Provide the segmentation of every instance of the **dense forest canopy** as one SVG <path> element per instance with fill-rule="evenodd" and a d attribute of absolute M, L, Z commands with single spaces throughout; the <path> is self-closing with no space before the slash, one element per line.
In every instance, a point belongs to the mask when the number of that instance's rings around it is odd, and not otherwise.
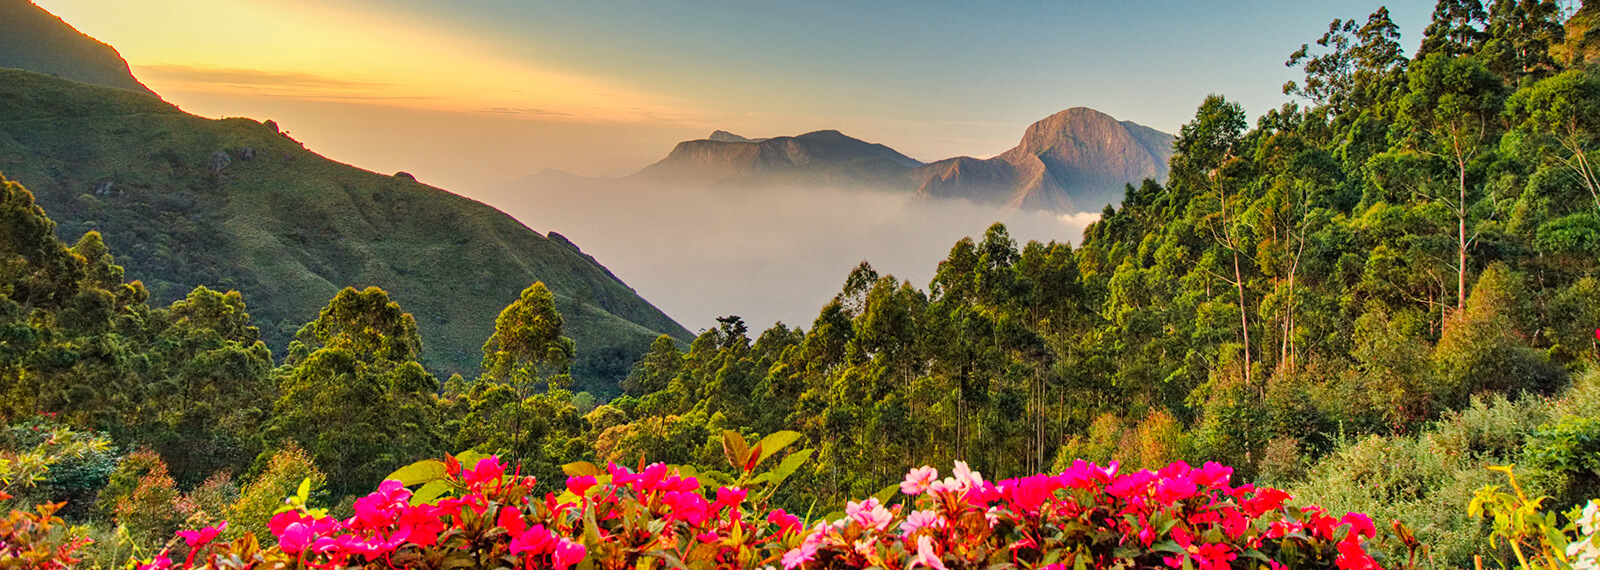
<path fill-rule="evenodd" d="M 636 362 L 619 398 L 603 403 L 569 390 L 574 351 L 548 289 L 535 283 L 499 315 L 478 377 L 438 379 L 418 363 L 420 324 L 378 289 L 341 291 L 277 361 L 259 340 L 240 295 L 200 288 L 170 307 L 150 307 L 141 284 L 124 280 L 96 232 L 69 246 L 54 239 L 50 221 L 21 186 L 6 182 L 0 200 L 0 418 L 20 423 L 42 412 L 158 454 L 180 489 L 197 488 L 220 471 L 260 479 L 289 451 L 327 473 L 326 501 L 335 506 L 410 460 L 463 450 L 502 454 L 554 483 L 564 463 L 657 461 L 714 468 L 722 463 L 724 430 L 750 439 L 788 429 L 802 433 L 816 452 L 774 499 L 793 510 L 823 512 L 896 483 L 909 468 L 962 461 L 997 478 L 1057 469 L 1079 459 L 1155 468 L 1177 459 L 1233 464 L 1241 477 L 1293 485 L 1333 506 L 1402 503 L 1447 556 L 1463 556 L 1483 540 L 1478 527 L 1429 509 L 1450 501 L 1490 462 L 1518 462 L 1533 470 L 1529 483 L 1567 504 L 1600 491 L 1593 455 L 1600 447 L 1600 194 L 1600 72 L 1590 28 L 1600 9 L 1565 10 L 1550 0 L 1441 0 L 1418 50 L 1408 56 L 1386 9 L 1359 20 L 1339 20 L 1287 60 L 1306 74 L 1283 88 L 1295 100 L 1250 122 L 1240 106 L 1217 94 L 1206 98 L 1178 136 L 1168 182 L 1128 186 L 1120 208 L 1107 208 L 1079 243 L 1016 243 L 1001 224 L 955 245 L 924 289 L 860 264 L 807 329 L 780 323 L 756 334 L 738 316 L 723 317 L 686 348 L 664 335 Z"/>

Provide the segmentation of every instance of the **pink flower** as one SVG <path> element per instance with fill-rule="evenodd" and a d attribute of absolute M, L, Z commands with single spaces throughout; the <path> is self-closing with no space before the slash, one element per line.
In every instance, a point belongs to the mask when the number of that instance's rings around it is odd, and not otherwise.
<path fill-rule="evenodd" d="M 478 488 L 485 484 L 500 480 L 504 475 L 506 467 L 500 462 L 498 455 L 479 459 L 474 468 L 464 471 L 464 481 L 469 487 Z"/>
<path fill-rule="evenodd" d="M 280 550 L 291 555 L 297 554 L 309 546 L 314 535 L 308 525 L 298 522 L 292 522 L 281 531 L 277 532 Z"/>
<path fill-rule="evenodd" d="M 587 552 L 585 547 L 581 544 L 573 542 L 563 537 L 555 547 L 554 552 L 554 563 L 556 570 L 563 570 L 579 562 L 585 557 Z"/>
<path fill-rule="evenodd" d="M 716 509 L 731 508 L 737 509 L 747 496 L 747 491 L 736 487 L 731 488 L 725 487 L 721 487 L 717 490 Z"/>
<path fill-rule="evenodd" d="M 782 562 L 786 570 L 791 570 L 815 559 L 817 553 L 818 545 L 808 540 L 797 547 L 786 552 L 782 558 Z"/>
<path fill-rule="evenodd" d="M 1223 544 L 1206 544 L 1200 546 L 1194 554 L 1199 570 L 1229 570 L 1229 562 L 1238 558 L 1229 545 Z"/>
<path fill-rule="evenodd" d="M 846 515 L 864 528 L 876 530 L 881 530 L 889 525 L 894 516 L 880 504 L 876 498 L 870 498 L 859 503 L 853 502 L 847 502 Z"/>
<path fill-rule="evenodd" d="M 919 495 L 928 490 L 930 484 L 938 480 L 938 471 L 930 466 L 923 466 L 909 471 L 904 480 L 900 486 L 902 493 L 908 495 Z"/>
<path fill-rule="evenodd" d="M 662 495 L 662 504 L 666 509 L 666 516 L 672 519 L 680 520 L 697 526 L 704 522 L 710 515 L 710 506 L 703 496 L 696 492 L 669 491 Z"/>
<path fill-rule="evenodd" d="M 137 566 L 137 570 L 167 570 L 173 567 L 173 562 L 164 554 L 159 554 L 148 564 L 142 564 Z"/>
<path fill-rule="evenodd" d="M 1357 541 L 1363 537 L 1369 539 L 1375 537 L 1376 533 L 1374 524 L 1369 516 L 1365 514 L 1352 512 L 1345 515 L 1341 518 L 1340 522 L 1351 526 L 1350 532 L 1346 537 L 1345 541 Z"/>
<path fill-rule="evenodd" d="M 499 513 L 496 522 L 497 526 L 505 528 L 511 536 L 520 535 L 527 527 L 526 521 L 521 511 L 513 507 L 508 506 L 502 508 Z"/>
<path fill-rule="evenodd" d="M 800 527 L 800 519 L 796 516 L 788 513 L 783 509 L 778 509 L 770 512 L 766 520 L 779 528 L 778 533 L 782 535 L 787 535 Z"/>
<path fill-rule="evenodd" d="M 1218 488 L 1227 485 L 1234 469 L 1212 462 L 1206 462 L 1202 467 L 1191 470 L 1188 476 L 1197 484 L 1205 487 Z"/>
<path fill-rule="evenodd" d="M 966 488 L 978 487 L 983 485 L 984 481 L 980 472 L 974 471 L 969 469 L 968 464 L 964 461 L 956 461 L 954 464 L 953 474 L 954 478 Z"/>
<path fill-rule="evenodd" d="M 945 521 L 942 516 L 931 511 L 923 510 L 919 510 L 911 513 L 903 523 L 899 526 L 903 537 L 908 537 L 915 533 L 922 528 L 938 528 L 944 526 Z"/>
<path fill-rule="evenodd" d="M 535 525 L 514 537 L 510 544 L 509 549 L 512 554 L 530 553 L 532 556 L 551 552 L 556 542 L 555 536 L 542 525 Z"/>
<path fill-rule="evenodd" d="M 1365 551 L 1358 543 L 1346 540 L 1341 542 L 1336 546 L 1338 555 L 1335 561 L 1338 568 L 1342 570 L 1381 570 L 1380 566 Z"/>
<path fill-rule="evenodd" d="M 1162 479 L 1156 486 L 1155 497 L 1158 502 L 1165 505 L 1170 505 L 1186 500 L 1195 495 L 1198 489 L 1194 482 L 1186 476 Z"/>
<path fill-rule="evenodd" d="M 227 522 L 224 521 L 218 525 L 193 531 L 179 531 L 175 534 L 185 539 L 187 545 L 192 549 L 197 548 L 214 540 L 227 526 Z"/>
<path fill-rule="evenodd" d="M 583 496 L 587 490 L 598 484 L 595 476 L 580 476 L 578 477 L 570 477 L 567 479 L 566 486 L 569 491 L 576 495 Z"/>
<path fill-rule="evenodd" d="M 931 537 L 924 535 L 919 537 L 916 557 L 907 565 L 907 570 L 910 570 L 919 566 L 933 570 L 948 570 L 934 550 Z"/>

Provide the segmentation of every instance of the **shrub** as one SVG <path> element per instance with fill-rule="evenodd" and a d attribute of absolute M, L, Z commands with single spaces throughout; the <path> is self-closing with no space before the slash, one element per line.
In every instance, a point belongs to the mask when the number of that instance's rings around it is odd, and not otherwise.
<path fill-rule="evenodd" d="M 228 520 L 232 521 L 231 530 L 232 535 L 241 535 L 245 533 L 266 534 L 267 524 L 275 512 L 284 505 L 284 499 L 295 494 L 302 481 L 310 481 L 310 487 L 322 487 L 327 479 L 312 462 L 310 456 L 297 446 L 290 446 L 274 453 L 262 473 L 240 490 L 238 500 L 227 509 Z"/>

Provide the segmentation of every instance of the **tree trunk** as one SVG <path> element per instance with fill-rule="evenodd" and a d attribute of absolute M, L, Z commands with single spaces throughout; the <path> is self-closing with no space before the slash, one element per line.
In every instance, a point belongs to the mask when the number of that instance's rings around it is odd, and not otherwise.
<path fill-rule="evenodd" d="M 1242 273 L 1240 268 L 1238 250 L 1234 247 L 1233 256 L 1233 262 L 1235 273 L 1235 283 L 1238 294 L 1238 305 L 1241 312 L 1241 318 L 1243 341 L 1243 350 L 1245 362 L 1244 373 L 1247 385 L 1251 383 L 1251 356 L 1248 319 L 1245 301 L 1245 290 L 1242 279 Z"/>

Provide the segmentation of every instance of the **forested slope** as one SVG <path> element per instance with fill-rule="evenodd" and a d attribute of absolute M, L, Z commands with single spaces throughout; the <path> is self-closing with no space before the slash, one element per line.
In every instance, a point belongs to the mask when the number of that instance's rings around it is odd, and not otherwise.
<path fill-rule="evenodd" d="M 419 318 L 425 359 L 436 371 L 474 374 L 496 312 L 532 282 L 545 281 L 558 295 L 582 355 L 577 371 L 586 389 L 611 392 L 631 361 L 660 333 L 687 339 L 689 333 L 564 239 L 549 240 L 489 206 L 417 182 L 406 175 L 384 176 L 322 158 L 277 130 L 277 125 L 239 118 L 214 120 L 189 115 L 154 98 L 124 91 L 81 84 L 19 70 L 0 70 L 0 172 L 26 185 L 60 226 L 59 236 L 72 241 L 91 228 L 106 232 L 108 246 L 132 277 L 143 281 L 156 301 L 172 302 L 199 285 L 243 291 L 266 340 L 279 351 L 324 302 L 345 286 L 383 286 Z"/>

